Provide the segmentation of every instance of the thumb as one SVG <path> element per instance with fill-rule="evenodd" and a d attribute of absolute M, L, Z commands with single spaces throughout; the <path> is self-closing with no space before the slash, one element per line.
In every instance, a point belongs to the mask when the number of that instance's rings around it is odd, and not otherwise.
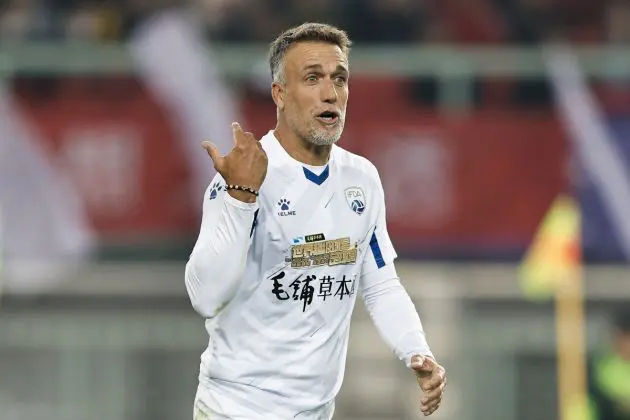
<path fill-rule="evenodd" d="M 220 172 L 223 165 L 224 158 L 219 152 L 215 145 L 208 141 L 202 142 L 202 146 L 206 151 L 213 162 L 215 169 Z"/>
<path fill-rule="evenodd" d="M 416 355 L 412 357 L 410 365 L 411 369 L 415 370 L 416 371 L 421 371 L 425 361 L 425 360 L 424 356 Z"/>
<path fill-rule="evenodd" d="M 431 357 L 425 356 L 418 356 L 413 357 L 411 361 L 411 369 L 419 375 L 423 377 L 428 376 L 434 371 L 436 365 L 434 361 Z"/>

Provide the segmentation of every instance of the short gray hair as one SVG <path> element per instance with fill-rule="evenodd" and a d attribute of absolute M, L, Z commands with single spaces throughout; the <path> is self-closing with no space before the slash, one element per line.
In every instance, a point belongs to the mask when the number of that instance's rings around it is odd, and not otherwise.
<path fill-rule="evenodd" d="M 352 44 L 346 32 L 331 25 L 319 23 L 306 23 L 289 29 L 280 34 L 270 45 L 269 56 L 269 62 L 272 80 L 276 82 L 283 81 L 282 63 L 288 49 L 294 44 L 302 42 L 322 42 L 337 45 L 345 55 L 348 55 Z"/>

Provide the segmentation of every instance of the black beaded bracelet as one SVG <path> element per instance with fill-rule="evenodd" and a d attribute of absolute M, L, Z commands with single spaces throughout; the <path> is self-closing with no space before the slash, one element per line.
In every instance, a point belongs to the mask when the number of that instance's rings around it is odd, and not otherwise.
<path fill-rule="evenodd" d="M 226 186 L 226 190 L 237 190 L 247 192 L 252 194 L 258 197 L 259 196 L 259 192 L 258 191 L 253 189 L 253 188 L 241 186 L 239 185 L 229 185 L 229 184 Z"/>

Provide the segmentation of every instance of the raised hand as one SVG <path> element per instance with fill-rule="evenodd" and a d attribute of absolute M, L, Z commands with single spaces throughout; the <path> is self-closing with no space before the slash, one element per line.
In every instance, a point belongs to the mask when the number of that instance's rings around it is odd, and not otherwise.
<path fill-rule="evenodd" d="M 238 123 L 233 123 L 232 126 L 234 143 L 234 147 L 226 156 L 222 156 L 214 145 L 209 142 L 203 142 L 202 145 L 212 160 L 216 170 L 224 179 L 228 185 L 237 185 L 243 187 L 248 187 L 258 191 L 260 188 L 266 176 L 268 163 L 267 156 L 260 143 L 256 139 L 252 133 L 244 132 Z M 231 190 L 227 192 L 235 198 L 245 202 L 255 202 L 256 196 L 248 192 L 235 190 Z"/>

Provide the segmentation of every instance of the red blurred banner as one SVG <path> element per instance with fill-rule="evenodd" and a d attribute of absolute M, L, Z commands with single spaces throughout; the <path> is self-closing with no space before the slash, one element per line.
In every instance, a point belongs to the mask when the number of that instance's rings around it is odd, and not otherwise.
<path fill-rule="evenodd" d="M 412 105 L 394 81 L 353 80 L 347 125 L 340 146 L 369 158 L 379 168 L 386 192 L 391 237 L 402 253 L 420 250 L 498 250 L 522 246 L 527 243 L 552 199 L 566 184 L 566 146 L 562 129 L 553 115 L 504 111 L 476 111 L 459 115 L 446 115 Z M 22 107 L 31 121 L 50 143 L 51 158 L 59 160 L 71 173 L 86 201 L 95 228 L 105 237 L 136 237 L 144 235 L 196 234 L 199 198 L 191 201 L 187 195 L 188 169 L 179 143 L 162 110 L 137 82 L 130 80 L 85 80 L 58 81 L 53 93 L 42 99 L 18 82 L 17 91 Z M 260 136 L 272 128 L 275 121 L 275 110 L 270 100 L 251 96 L 242 101 L 245 127 Z"/>

